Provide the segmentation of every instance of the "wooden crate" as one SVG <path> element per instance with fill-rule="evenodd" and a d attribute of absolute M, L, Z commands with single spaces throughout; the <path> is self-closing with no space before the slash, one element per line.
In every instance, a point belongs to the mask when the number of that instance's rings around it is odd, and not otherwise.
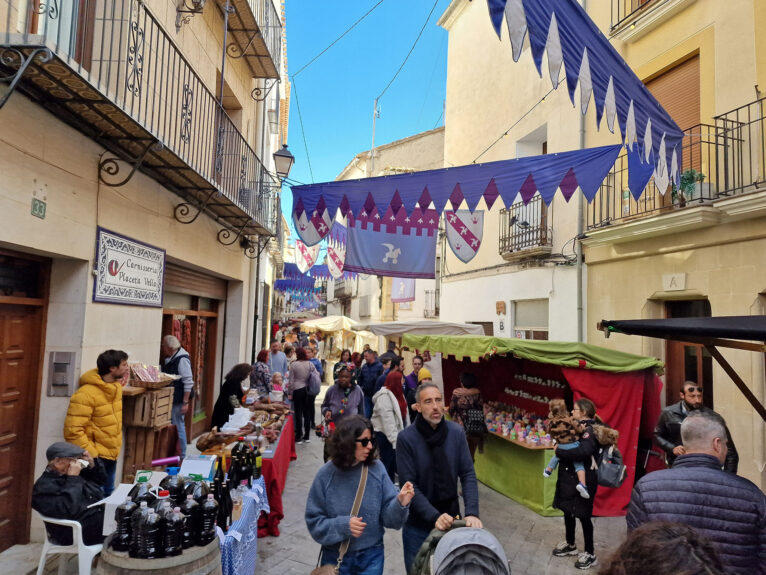
<path fill-rule="evenodd" d="M 141 427 L 126 427 L 123 447 L 124 453 L 123 472 L 122 481 L 132 483 L 138 470 L 150 470 L 152 460 L 168 457 L 176 454 L 177 433 L 173 425 L 157 429 Z"/>
<path fill-rule="evenodd" d="M 142 394 L 131 397 L 123 397 L 123 421 L 126 426 L 137 427 L 148 427 L 158 429 L 171 424 L 172 401 L 174 389 L 171 387 L 155 390 L 147 390 Z"/>

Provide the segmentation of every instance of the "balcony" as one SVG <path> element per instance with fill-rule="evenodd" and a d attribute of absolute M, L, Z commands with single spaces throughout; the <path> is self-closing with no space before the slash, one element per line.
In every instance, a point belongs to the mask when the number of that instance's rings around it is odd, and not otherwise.
<path fill-rule="evenodd" d="M 439 304 L 440 295 L 439 290 L 425 290 L 425 304 L 423 314 L 425 318 L 429 319 L 438 318 L 440 313 Z"/>
<path fill-rule="evenodd" d="M 254 78 L 279 79 L 280 73 L 282 23 L 272 0 L 215 0 L 222 12 L 229 5 L 233 9 L 228 18 L 229 31 L 233 40 L 226 48 L 230 58 L 244 58 L 250 68 Z"/>
<path fill-rule="evenodd" d="M 627 156 L 620 156 L 587 210 L 587 228 L 594 229 L 619 224 L 716 201 L 721 199 L 766 189 L 766 99 L 761 99 L 714 118 L 714 125 L 700 124 L 685 131 L 682 158 L 682 181 L 678 189 L 671 185 L 661 192 L 651 179 L 638 201 L 634 199 L 628 186 Z"/>
<path fill-rule="evenodd" d="M 347 299 L 352 297 L 352 289 L 353 285 L 351 280 L 345 279 L 341 279 L 339 280 L 334 280 L 334 289 L 333 294 L 335 299 Z"/>
<path fill-rule="evenodd" d="M 528 259 L 544 257 L 551 254 L 552 248 L 552 231 L 548 224 L 547 208 L 538 194 L 527 204 L 520 202 L 500 211 L 500 223 L 499 254 L 507 261 L 518 261 Z"/>
<path fill-rule="evenodd" d="M 139 169 L 181 198 L 174 215 L 181 223 L 191 223 L 203 212 L 222 226 L 218 236 L 222 243 L 233 243 L 240 235 L 273 235 L 278 217 L 278 181 L 271 176 L 235 124 L 142 0 L 81 0 L 77 2 L 8 0 L 0 4 L 0 80 L 9 87 L 0 93 L 0 108 L 18 89 L 66 123 L 88 136 L 108 151 L 99 164 L 99 177 L 106 186 L 123 186 Z"/>

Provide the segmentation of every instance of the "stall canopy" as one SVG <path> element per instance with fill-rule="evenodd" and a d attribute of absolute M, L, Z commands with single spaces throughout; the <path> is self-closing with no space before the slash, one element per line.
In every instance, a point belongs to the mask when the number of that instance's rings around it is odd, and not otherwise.
<path fill-rule="evenodd" d="M 717 347 L 725 347 L 762 353 L 766 352 L 766 316 L 733 316 L 678 318 L 643 320 L 618 320 L 614 321 L 602 320 L 596 327 L 604 332 L 607 338 L 612 333 L 620 333 L 693 343 L 702 344 L 725 371 L 760 416 L 766 422 L 766 409 L 720 352 Z"/>
<path fill-rule="evenodd" d="M 307 332 L 318 330 L 324 332 L 351 331 L 353 327 L 359 325 L 356 321 L 348 317 L 340 315 L 332 315 L 303 322 L 301 325 L 301 330 Z"/>
<path fill-rule="evenodd" d="M 449 403 L 453 390 L 459 386 L 459 373 L 473 372 L 485 401 L 498 401 L 546 417 L 549 399 L 558 397 L 570 401 L 586 397 L 595 403 L 597 413 L 607 424 L 621 432 L 618 444 L 627 467 L 627 478 L 621 487 L 614 489 L 600 488 L 594 503 L 595 515 L 608 516 L 624 515 L 629 501 L 636 469 L 639 438 L 650 440 L 661 409 L 660 394 L 662 383 L 657 375 L 664 365 L 660 360 L 607 349 L 583 343 L 555 342 L 469 336 L 435 336 L 404 334 L 403 346 L 421 353 L 441 353 L 445 403 Z M 489 480 L 502 487 L 504 478 L 493 477 Z"/>
<path fill-rule="evenodd" d="M 433 321 L 434 320 L 414 320 L 410 321 L 402 321 L 371 324 L 359 324 L 352 329 L 360 331 L 363 330 L 369 331 L 378 336 L 394 336 L 398 337 L 408 334 L 434 334 L 451 335 L 484 334 L 483 327 L 479 325 L 462 323 Z"/>
<path fill-rule="evenodd" d="M 589 344 L 572 342 L 556 342 L 501 338 L 485 336 L 481 337 L 451 337 L 406 333 L 403 339 L 403 346 L 413 349 L 426 350 L 454 356 L 458 359 L 468 358 L 473 362 L 496 355 L 512 354 L 520 358 L 568 367 L 602 370 L 612 372 L 626 372 L 647 369 L 661 370 L 664 364 L 660 360 L 604 348 Z"/>

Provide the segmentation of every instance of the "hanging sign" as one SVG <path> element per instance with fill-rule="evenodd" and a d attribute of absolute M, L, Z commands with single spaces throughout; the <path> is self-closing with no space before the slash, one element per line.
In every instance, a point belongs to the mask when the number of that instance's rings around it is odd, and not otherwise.
<path fill-rule="evenodd" d="M 415 301 L 415 289 L 416 283 L 415 279 L 409 278 L 393 278 L 392 284 L 391 299 L 392 303 L 402 303 Z"/>
<path fill-rule="evenodd" d="M 326 208 L 324 201 L 321 197 L 316 206 L 310 213 L 305 211 L 302 200 L 298 201 L 293 212 L 293 222 L 296 230 L 307 246 L 314 246 L 327 236 L 331 231 L 333 224 L 333 217 Z"/>
<path fill-rule="evenodd" d="M 484 214 L 483 210 L 475 210 L 472 214 L 469 210 L 445 211 L 447 241 L 455 256 L 465 263 L 469 262 L 477 253 L 481 245 L 483 230 L 483 218 Z"/>
<path fill-rule="evenodd" d="M 163 287 L 165 263 L 165 251 L 114 233 L 99 227 L 97 231 L 97 239 L 95 268 L 96 274 L 93 293 L 93 302 L 113 303 L 153 307 L 162 307 L 163 299 Z"/>

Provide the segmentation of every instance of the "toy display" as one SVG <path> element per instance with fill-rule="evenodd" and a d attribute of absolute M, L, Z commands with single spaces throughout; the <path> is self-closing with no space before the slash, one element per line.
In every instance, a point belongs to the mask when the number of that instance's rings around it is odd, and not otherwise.
<path fill-rule="evenodd" d="M 552 447 L 552 441 L 550 436 L 547 432 L 547 419 L 517 407 L 498 402 L 491 401 L 484 404 L 485 420 L 489 431 L 510 440 L 538 447 Z"/>

